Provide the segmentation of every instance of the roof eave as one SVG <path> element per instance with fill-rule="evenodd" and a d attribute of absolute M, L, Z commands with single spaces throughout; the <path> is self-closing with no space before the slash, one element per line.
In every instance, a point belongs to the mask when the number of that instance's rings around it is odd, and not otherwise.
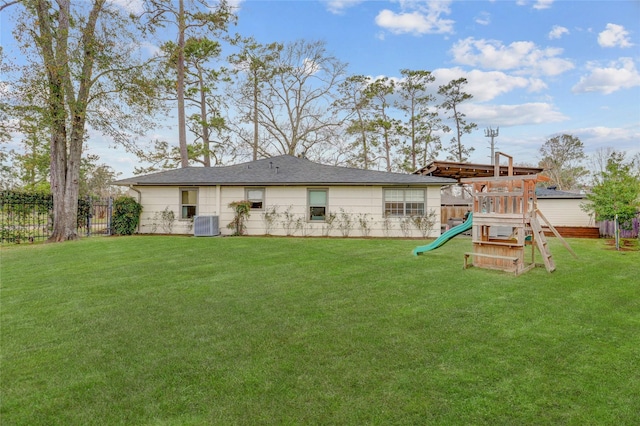
<path fill-rule="evenodd" d="M 410 186 L 439 186 L 452 185 L 457 183 L 457 181 L 448 179 L 442 180 L 423 182 L 385 182 L 381 181 L 363 182 L 269 182 L 254 182 L 250 181 L 240 182 L 151 182 L 114 182 L 113 185 L 124 186 L 216 186 L 220 185 L 225 186 L 384 186 L 391 185 L 395 186 L 399 185 Z"/>

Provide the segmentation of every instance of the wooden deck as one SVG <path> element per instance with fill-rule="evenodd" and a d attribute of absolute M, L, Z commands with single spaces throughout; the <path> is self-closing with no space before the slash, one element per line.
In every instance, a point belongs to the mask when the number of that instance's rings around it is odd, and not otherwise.
<path fill-rule="evenodd" d="M 554 226 L 561 236 L 565 238 L 594 238 L 596 239 L 600 237 L 599 231 L 599 227 L 582 227 L 560 226 Z M 546 237 L 547 236 L 553 237 L 554 235 L 552 231 L 547 227 L 543 227 L 544 232 Z"/>

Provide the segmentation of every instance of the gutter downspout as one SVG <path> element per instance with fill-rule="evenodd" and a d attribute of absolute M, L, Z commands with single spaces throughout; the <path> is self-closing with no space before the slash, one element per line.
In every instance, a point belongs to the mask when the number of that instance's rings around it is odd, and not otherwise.
<path fill-rule="evenodd" d="M 221 214 L 221 187 L 220 185 L 216 185 L 216 196 L 215 194 L 216 200 L 216 213 L 220 218 Z"/>
<path fill-rule="evenodd" d="M 142 195 L 140 191 L 134 188 L 133 185 L 129 185 L 129 190 L 132 191 L 136 192 L 138 195 L 137 200 L 138 204 L 141 204 L 141 199 Z M 139 235 L 140 231 L 141 221 L 139 219 L 137 228 L 137 232 Z"/>

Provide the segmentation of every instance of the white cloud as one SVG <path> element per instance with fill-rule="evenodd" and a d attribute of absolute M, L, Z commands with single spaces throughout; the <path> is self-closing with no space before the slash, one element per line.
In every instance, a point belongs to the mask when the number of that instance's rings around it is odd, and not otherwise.
<path fill-rule="evenodd" d="M 604 140 L 615 138 L 616 139 L 626 138 L 630 138 L 637 139 L 640 135 L 637 129 L 635 133 L 630 133 L 628 129 L 618 128 L 613 128 L 601 126 L 594 127 L 575 129 L 575 132 L 584 135 L 588 135 L 589 137 Z"/>
<path fill-rule="evenodd" d="M 464 110 L 469 118 L 474 121 L 484 122 L 503 127 L 514 126 L 546 124 L 556 122 L 568 121 L 568 117 L 556 110 L 552 104 L 546 103 L 526 103 L 514 105 L 499 105 L 471 104 Z"/>
<path fill-rule="evenodd" d="M 127 12 L 132 13 L 138 14 L 144 11 L 143 0 L 109 0 L 109 2 L 121 8 Z"/>
<path fill-rule="evenodd" d="M 564 52 L 559 48 L 540 48 L 532 42 L 520 41 L 514 42 L 507 46 L 496 40 L 477 40 L 470 37 L 456 42 L 450 51 L 456 63 L 464 65 L 475 66 L 489 69 L 512 70 L 527 74 L 539 74 L 551 76 L 560 74 L 575 67 L 571 61 L 557 57 Z"/>
<path fill-rule="evenodd" d="M 153 57 L 158 56 L 161 52 L 159 46 L 149 42 L 143 41 L 139 46 L 140 48 L 144 53 L 146 57 Z"/>
<path fill-rule="evenodd" d="M 620 58 L 618 61 L 611 63 L 606 67 L 599 67 L 595 64 L 589 64 L 590 72 L 588 76 L 581 77 L 580 81 L 571 90 L 576 93 L 599 92 L 605 94 L 610 94 L 620 90 L 640 86 L 640 75 L 632 58 Z"/>
<path fill-rule="evenodd" d="M 487 12 L 482 12 L 477 16 L 475 18 L 475 22 L 480 25 L 489 25 L 491 22 L 491 15 Z"/>
<path fill-rule="evenodd" d="M 539 0 L 534 4 L 533 8 L 539 10 L 546 9 L 550 8 L 554 1 L 555 0 Z"/>
<path fill-rule="evenodd" d="M 619 47 L 624 48 L 633 46 L 629 39 L 629 32 L 625 30 L 623 26 L 615 24 L 608 23 L 605 30 L 598 34 L 598 42 L 601 47 Z"/>
<path fill-rule="evenodd" d="M 420 1 L 412 0 L 400 0 L 401 11 L 397 13 L 388 9 L 384 9 L 378 13 L 375 19 L 377 25 L 395 34 L 403 34 L 408 33 L 416 35 L 452 33 L 454 21 L 449 19 L 442 18 L 442 15 L 451 13 L 449 6 L 450 0 L 443 1 L 439 0 Z"/>
<path fill-rule="evenodd" d="M 536 92 L 547 87 L 541 80 L 509 75 L 499 71 L 493 71 L 487 72 L 479 70 L 465 71 L 459 68 L 446 68 L 433 71 L 437 85 L 444 85 L 453 80 L 463 77 L 467 79 L 467 84 L 464 91 L 473 95 L 473 102 L 484 102 L 492 100 L 499 96 L 518 89 L 524 89 L 530 92 Z"/>
<path fill-rule="evenodd" d="M 628 128 L 617 128 L 600 126 L 594 127 L 573 129 L 568 133 L 576 135 L 585 144 L 585 151 L 590 152 L 594 152 L 600 148 L 614 148 L 618 151 L 627 152 L 627 160 L 640 151 L 640 144 L 637 143 L 640 138 L 640 126 L 636 125 Z"/>
<path fill-rule="evenodd" d="M 429 85 L 428 92 L 438 97 L 437 92 L 439 86 L 448 84 L 451 80 L 456 80 L 460 78 L 466 78 L 467 82 L 462 91 L 473 95 L 472 99 L 463 105 L 463 109 L 467 108 L 480 103 L 489 102 L 498 97 L 509 93 L 515 90 L 525 90 L 529 92 L 535 92 L 548 88 L 540 79 L 512 76 L 499 71 L 493 71 L 487 72 L 479 70 L 466 71 L 457 67 L 452 68 L 442 68 L 431 71 L 435 81 Z M 397 84 L 404 80 L 403 78 L 391 76 L 377 75 L 379 76 L 370 76 L 372 81 L 381 78 L 387 78 Z M 487 107 L 486 105 L 472 107 L 479 109 Z"/>
<path fill-rule="evenodd" d="M 553 4 L 555 0 L 536 0 L 533 5 L 533 9 L 541 10 L 550 8 L 552 4 Z M 530 2 L 527 0 L 517 0 L 516 3 L 519 6 L 527 6 Z"/>
<path fill-rule="evenodd" d="M 336 14 L 342 14 L 347 9 L 362 3 L 363 0 L 327 0 L 326 3 L 326 7 L 329 12 Z"/>
<path fill-rule="evenodd" d="M 13 90 L 12 86 L 9 82 L 5 81 L 0 81 L 0 97 L 4 98 L 8 98 Z"/>
<path fill-rule="evenodd" d="M 227 0 L 227 4 L 233 9 L 231 10 L 236 10 L 240 8 L 241 4 L 246 0 Z"/>
<path fill-rule="evenodd" d="M 550 32 L 549 31 L 548 38 L 551 39 L 557 39 L 561 38 L 564 34 L 569 34 L 569 30 L 567 28 L 560 26 L 556 25 L 555 24 Z"/>
<path fill-rule="evenodd" d="M 237 16 L 240 13 L 242 4 L 247 0 L 225 0 L 232 14 Z M 204 2 L 208 5 L 207 8 L 212 12 L 217 12 L 221 0 L 211 0 L 211 2 Z"/>
<path fill-rule="evenodd" d="M 312 59 L 306 58 L 303 60 L 303 64 L 301 68 L 301 72 L 306 75 L 312 75 L 317 73 L 321 70 L 321 66 L 316 62 L 315 63 Z"/>

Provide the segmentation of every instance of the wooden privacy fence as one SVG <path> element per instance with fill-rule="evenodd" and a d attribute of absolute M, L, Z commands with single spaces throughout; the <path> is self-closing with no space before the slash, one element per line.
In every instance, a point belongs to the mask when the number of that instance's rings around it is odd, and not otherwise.
<path fill-rule="evenodd" d="M 460 219 L 464 218 L 467 212 L 471 211 L 472 207 L 471 203 L 468 205 L 441 205 L 441 224 L 444 225 L 448 224 L 449 219 Z"/>
<path fill-rule="evenodd" d="M 640 230 L 640 215 L 632 220 L 631 229 L 624 229 L 620 226 L 620 238 L 638 238 Z M 605 237 L 615 237 L 615 225 L 614 221 L 602 221 L 597 223 L 600 231 L 600 236 Z"/>

